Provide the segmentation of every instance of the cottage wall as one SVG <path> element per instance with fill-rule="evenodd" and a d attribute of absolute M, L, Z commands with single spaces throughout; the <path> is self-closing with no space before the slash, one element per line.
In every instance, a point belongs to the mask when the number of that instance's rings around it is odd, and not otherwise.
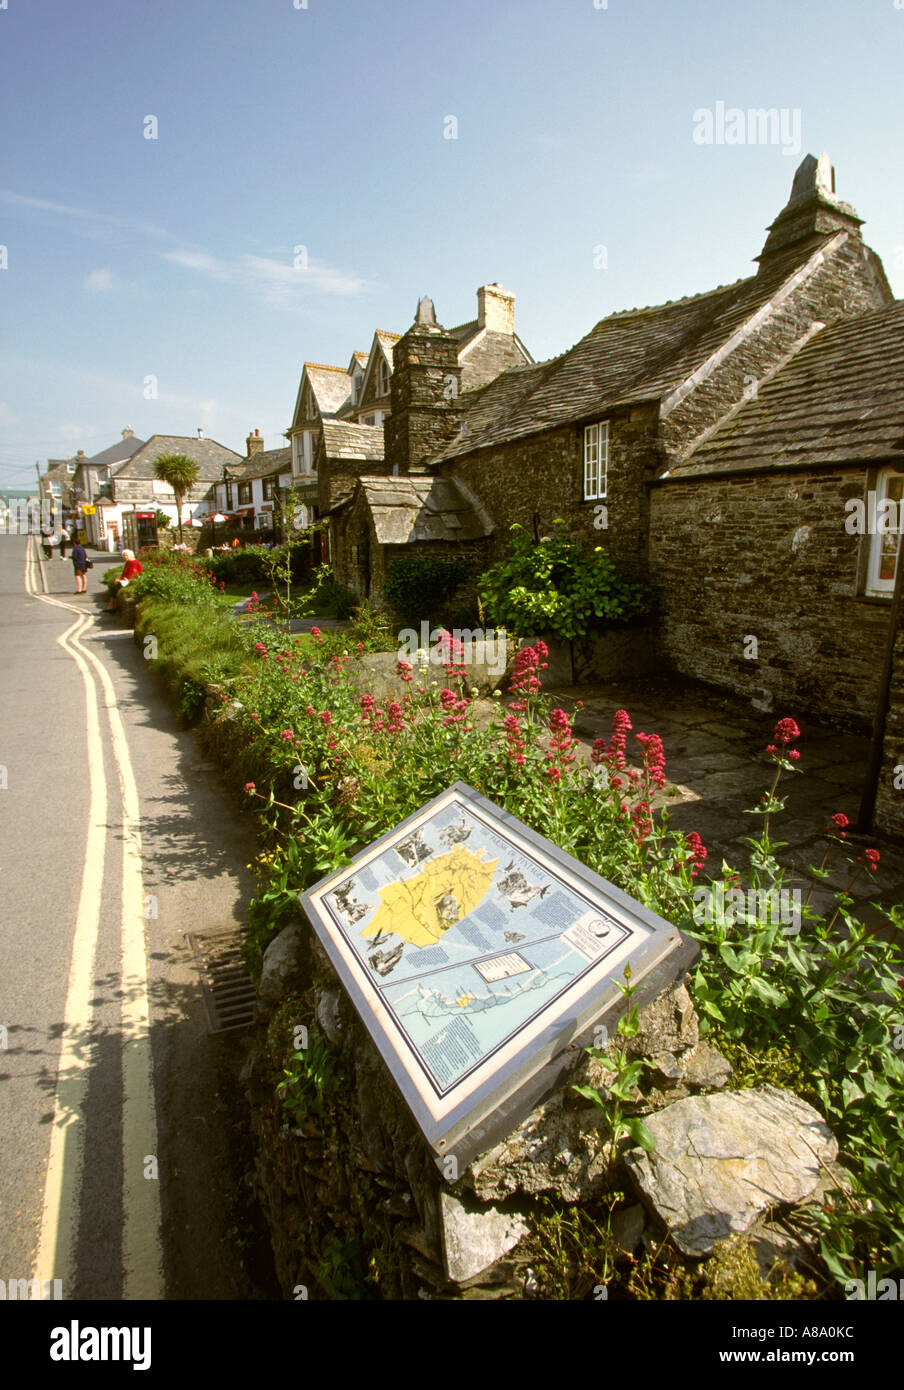
<path fill-rule="evenodd" d="M 860 730 L 867 728 L 875 711 L 882 653 L 889 613 L 888 603 L 857 597 L 861 539 L 845 532 L 845 500 L 863 493 L 863 472 L 832 470 L 660 482 L 650 490 L 650 574 L 658 595 L 657 650 L 660 660 L 682 673 L 738 692 L 783 715 L 807 714 Z"/>
<path fill-rule="evenodd" d="M 515 522 L 532 532 L 536 516 L 540 535 L 548 533 L 556 519 L 562 518 L 572 534 L 588 543 L 603 545 L 626 573 L 642 577 L 646 567 L 648 507 L 647 480 L 660 460 L 656 440 L 656 408 L 653 404 L 610 415 L 609 442 L 608 495 L 604 503 L 583 500 L 583 428 L 570 425 L 456 458 L 442 468 L 463 482 L 479 499 L 495 523 L 493 554 L 495 559 L 505 552 L 508 529 Z"/>

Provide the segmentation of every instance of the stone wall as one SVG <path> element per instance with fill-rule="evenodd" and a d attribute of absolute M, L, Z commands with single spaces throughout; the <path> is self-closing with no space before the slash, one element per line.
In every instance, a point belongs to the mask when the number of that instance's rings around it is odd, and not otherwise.
<path fill-rule="evenodd" d="M 646 567 L 648 512 L 648 492 L 645 484 L 660 459 L 656 441 L 656 406 L 642 406 L 610 414 L 608 481 L 605 530 L 594 525 L 601 503 L 583 500 L 583 428 L 571 425 L 480 451 L 443 466 L 443 470 L 462 480 L 491 515 L 496 525 L 492 555 L 497 559 L 504 552 L 508 528 L 515 522 L 532 532 L 536 516 L 539 535 L 548 534 L 555 519 L 563 518 L 572 534 L 590 544 L 606 546 L 615 562 L 627 573 L 643 578 Z"/>
<path fill-rule="evenodd" d="M 878 786 L 874 818 L 876 828 L 897 840 L 904 841 L 904 789 L 901 776 L 895 769 L 904 766 L 904 606 L 901 607 L 895 641 L 889 701 L 883 744 L 883 754 Z M 877 664 L 881 662 L 881 651 L 876 651 Z"/>
<path fill-rule="evenodd" d="M 790 715 L 807 714 L 861 731 L 871 723 L 878 695 L 879 670 L 889 611 L 888 604 L 857 597 L 861 539 L 845 532 L 845 499 L 864 494 L 863 472 L 839 468 L 817 472 L 751 475 L 732 478 L 669 479 L 651 488 L 650 575 L 659 601 L 657 647 L 660 657 L 677 671 L 749 696 L 759 707 Z M 748 637 L 756 638 L 756 656 L 744 656 Z"/>

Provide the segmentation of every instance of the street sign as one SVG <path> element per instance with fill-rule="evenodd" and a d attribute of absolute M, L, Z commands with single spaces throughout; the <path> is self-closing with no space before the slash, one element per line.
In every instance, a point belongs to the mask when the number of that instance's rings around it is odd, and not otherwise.
<path fill-rule="evenodd" d="M 85 515 L 93 515 L 96 513 L 96 509 L 94 505 L 88 504 L 82 507 L 82 513 Z"/>
<path fill-rule="evenodd" d="M 453 1151 L 462 1165 L 513 1129 L 558 1072 L 576 1060 L 578 1049 L 593 1042 L 593 1026 L 608 1018 L 612 1031 L 624 1004 L 618 985 L 628 962 L 641 1004 L 652 998 L 686 968 L 696 949 L 672 926 L 465 784 L 459 782 L 355 857 L 351 863 L 299 896 L 314 928 L 438 1161 Z"/>

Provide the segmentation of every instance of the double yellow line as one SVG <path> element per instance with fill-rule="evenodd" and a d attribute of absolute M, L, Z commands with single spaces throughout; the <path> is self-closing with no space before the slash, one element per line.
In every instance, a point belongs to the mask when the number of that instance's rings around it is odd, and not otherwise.
<path fill-rule="evenodd" d="M 150 1158 L 158 1159 L 143 888 L 140 803 L 126 735 L 113 683 L 104 665 L 81 640 L 95 619 L 78 606 L 36 591 L 35 566 L 40 570 L 42 589 L 47 585 L 34 536 L 27 539 L 25 589 L 43 603 L 77 614 L 75 622 L 56 640 L 82 673 L 86 699 L 86 748 L 89 795 L 86 849 L 73 941 L 41 1224 L 34 1278 L 62 1278 L 64 1297 L 74 1292 L 79 1205 L 84 1158 L 85 1105 L 91 1065 L 94 974 L 104 880 L 108 811 L 104 752 L 96 677 L 100 687 L 119 785 L 122 829 L 121 958 L 123 1230 L 123 1296 L 127 1299 L 156 1299 L 164 1297 L 158 1177 L 145 1176 Z"/>

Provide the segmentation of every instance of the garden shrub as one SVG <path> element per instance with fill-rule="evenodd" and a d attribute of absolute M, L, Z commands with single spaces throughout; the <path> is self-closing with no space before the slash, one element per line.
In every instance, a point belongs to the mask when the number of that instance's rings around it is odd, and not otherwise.
<path fill-rule="evenodd" d="M 649 594 L 642 584 L 619 573 L 606 550 L 598 546 L 590 551 L 566 534 L 564 521 L 555 521 L 553 534 L 537 542 L 519 525 L 512 526 L 508 554 L 480 577 L 478 591 L 487 619 L 495 625 L 523 635 L 539 633 L 571 640 L 607 626 L 624 624 L 648 610 Z"/>
<path fill-rule="evenodd" d="M 401 620 L 415 622 L 438 616 L 440 608 L 449 602 L 456 589 L 467 579 L 468 569 L 460 559 L 446 559 L 424 555 L 396 557 L 390 564 L 384 588 L 386 599 Z"/>

